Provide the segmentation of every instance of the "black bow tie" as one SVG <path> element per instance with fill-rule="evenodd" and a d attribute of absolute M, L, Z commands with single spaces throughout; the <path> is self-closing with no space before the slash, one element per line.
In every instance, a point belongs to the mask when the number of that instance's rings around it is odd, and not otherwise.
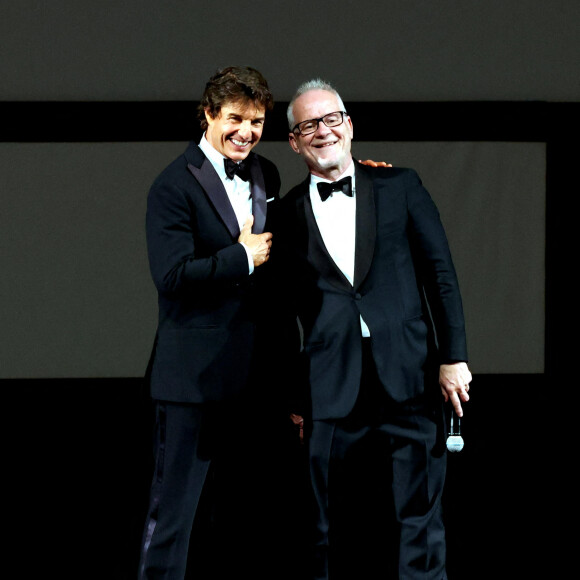
<path fill-rule="evenodd" d="M 238 163 L 228 158 L 224 158 L 224 165 L 226 174 L 229 179 L 233 179 L 236 174 L 243 180 L 247 182 L 250 178 L 249 163 L 242 161 Z"/>
<path fill-rule="evenodd" d="M 317 187 L 322 201 L 326 201 L 331 194 L 336 191 L 341 191 L 346 195 L 352 197 L 351 181 L 352 181 L 351 177 L 349 176 L 338 181 L 330 183 L 324 182 L 318 182 Z"/>

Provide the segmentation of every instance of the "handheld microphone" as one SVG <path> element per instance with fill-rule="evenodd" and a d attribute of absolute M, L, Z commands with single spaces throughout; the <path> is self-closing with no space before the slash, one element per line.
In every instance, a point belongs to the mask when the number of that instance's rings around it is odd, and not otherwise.
<path fill-rule="evenodd" d="M 456 417 L 457 421 L 457 430 L 454 429 L 454 422 L 455 412 L 452 408 L 451 413 L 449 435 L 446 443 L 448 451 L 453 452 L 459 452 L 463 449 L 464 445 L 464 441 L 461 435 L 461 421 L 460 417 Z"/>

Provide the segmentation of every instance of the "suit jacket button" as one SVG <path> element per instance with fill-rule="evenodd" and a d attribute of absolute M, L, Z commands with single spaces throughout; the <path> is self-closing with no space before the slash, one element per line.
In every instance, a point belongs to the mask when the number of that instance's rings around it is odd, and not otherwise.
<path fill-rule="evenodd" d="M 360 300 L 362 297 L 360 293 L 356 293 L 354 297 L 356 301 L 357 300 Z"/>

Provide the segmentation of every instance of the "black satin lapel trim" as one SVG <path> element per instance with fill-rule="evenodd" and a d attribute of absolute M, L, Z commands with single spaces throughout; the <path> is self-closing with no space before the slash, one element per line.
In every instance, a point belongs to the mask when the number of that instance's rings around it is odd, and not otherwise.
<path fill-rule="evenodd" d="M 319 273 L 328 281 L 341 290 L 351 292 L 353 287 L 329 254 L 319 230 L 312 208 L 309 192 L 307 192 L 303 198 L 304 212 L 306 223 L 310 234 L 307 251 L 309 260 Z"/>
<path fill-rule="evenodd" d="M 354 287 L 357 288 L 362 284 L 368 273 L 372 263 L 374 252 L 376 237 L 376 212 L 374 195 L 373 182 L 370 176 L 364 169 L 357 165 L 355 170 L 356 184 L 356 230 Z"/>
<path fill-rule="evenodd" d="M 263 174 L 258 160 L 255 155 L 252 156 L 250 168 L 251 182 L 252 206 L 252 211 L 254 218 L 254 222 L 252 232 L 256 234 L 263 233 L 266 221 L 267 211 L 267 199 L 266 188 Z"/>
<path fill-rule="evenodd" d="M 223 221 L 233 238 L 238 239 L 240 232 L 239 225 L 233 208 L 230 202 L 223 184 L 217 173 L 210 162 L 205 157 L 204 160 L 199 168 L 189 162 L 188 168 L 200 184 L 205 191 L 210 201 Z"/>

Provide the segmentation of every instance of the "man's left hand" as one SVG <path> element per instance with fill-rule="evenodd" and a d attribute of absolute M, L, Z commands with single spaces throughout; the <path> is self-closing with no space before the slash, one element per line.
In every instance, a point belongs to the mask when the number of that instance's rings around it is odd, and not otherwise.
<path fill-rule="evenodd" d="M 472 376 L 465 361 L 451 364 L 443 364 L 440 366 L 439 381 L 440 387 L 446 402 L 450 399 L 458 417 L 462 417 L 463 413 L 461 403 L 469 401 L 469 392 Z"/>

